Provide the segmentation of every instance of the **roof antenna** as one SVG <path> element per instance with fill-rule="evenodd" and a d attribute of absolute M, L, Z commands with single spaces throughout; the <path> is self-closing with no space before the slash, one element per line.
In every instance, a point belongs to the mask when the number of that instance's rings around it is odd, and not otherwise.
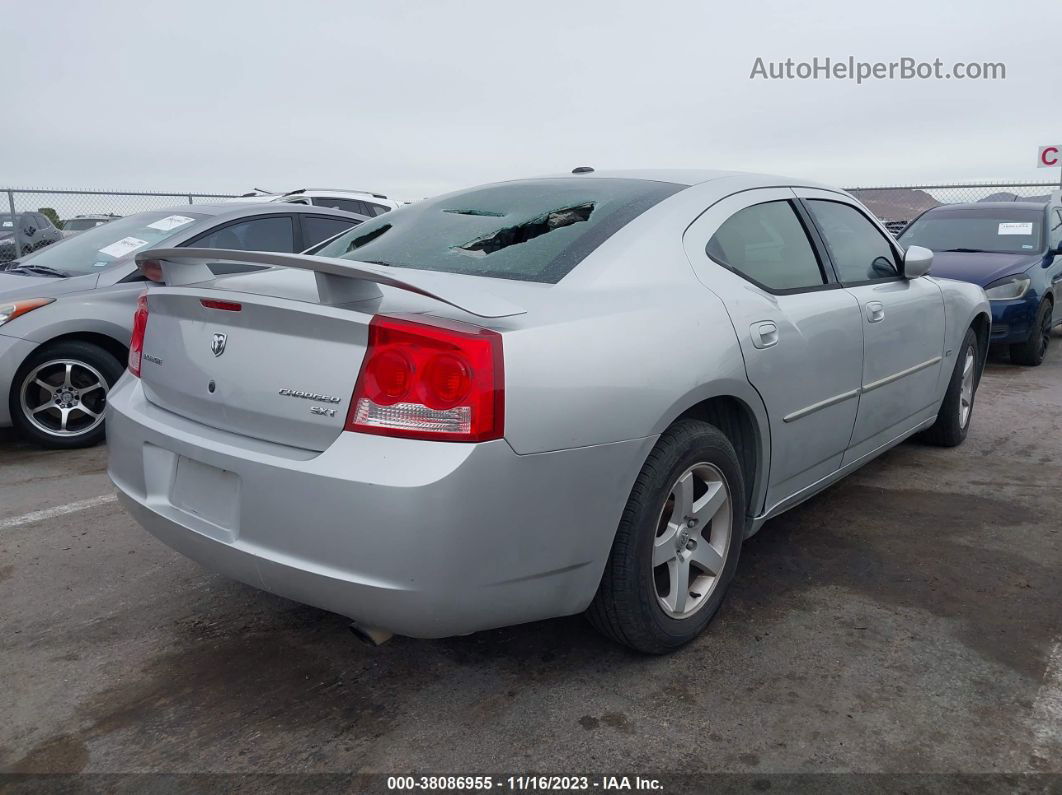
<path fill-rule="evenodd" d="M 588 166 L 580 166 L 573 169 L 571 173 L 576 174 L 593 173 L 595 168 Z"/>

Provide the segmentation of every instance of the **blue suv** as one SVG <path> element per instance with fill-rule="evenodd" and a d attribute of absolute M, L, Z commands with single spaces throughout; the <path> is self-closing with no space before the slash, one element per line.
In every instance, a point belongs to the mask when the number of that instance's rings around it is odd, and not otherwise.
<path fill-rule="evenodd" d="M 976 283 L 984 288 L 992 309 L 991 344 L 1009 346 L 1012 362 L 1035 367 L 1043 361 L 1054 326 L 1062 324 L 1062 193 L 1056 191 L 1046 204 L 1033 202 L 994 202 L 948 205 L 930 209 L 914 220 L 898 237 L 903 246 L 918 245 L 934 250 L 931 275 Z"/>

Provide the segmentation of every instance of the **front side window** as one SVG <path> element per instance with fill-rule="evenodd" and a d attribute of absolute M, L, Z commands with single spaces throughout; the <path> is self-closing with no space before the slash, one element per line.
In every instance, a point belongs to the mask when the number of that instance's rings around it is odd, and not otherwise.
<path fill-rule="evenodd" d="M 271 216 L 230 224 L 195 240 L 189 247 L 276 252 L 293 252 L 295 248 L 292 218 L 286 216 Z"/>
<path fill-rule="evenodd" d="M 850 205 L 834 201 L 813 199 L 806 203 L 823 237 L 840 281 L 845 285 L 898 277 L 900 273 L 895 253 L 891 245 L 881 232 L 860 212 Z"/>
<path fill-rule="evenodd" d="M 814 288 L 826 284 L 822 269 L 802 224 L 788 201 L 773 201 L 745 208 L 737 212 L 724 222 L 708 242 L 706 252 L 711 258 L 768 290 L 777 291 Z"/>
<path fill-rule="evenodd" d="M 904 230 L 898 239 L 903 246 L 919 245 L 937 252 L 950 252 L 1029 253 L 1043 250 L 1042 233 L 1044 209 L 997 207 L 943 207 L 925 212 Z"/>

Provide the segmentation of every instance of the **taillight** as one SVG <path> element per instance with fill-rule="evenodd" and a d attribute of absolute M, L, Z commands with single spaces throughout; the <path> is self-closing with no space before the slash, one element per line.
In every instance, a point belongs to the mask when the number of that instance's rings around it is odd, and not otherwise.
<path fill-rule="evenodd" d="M 206 308 L 228 311 L 234 311 L 238 312 L 242 310 L 242 306 L 240 303 L 213 299 L 201 299 L 201 305 Z"/>
<path fill-rule="evenodd" d="M 133 317 L 133 327 L 129 350 L 128 365 L 129 371 L 136 377 L 140 378 L 144 339 L 148 320 L 147 292 L 145 291 L 138 297 L 136 310 Z"/>
<path fill-rule="evenodd" d="M 349 409 L 345 430 L 409 438 L 473 442 L 500 438 L 503 434 L 504 392 L 502 337 L 497 332 L 458 322 L 418 316 L 416 320 L 392 316 L 377 315 L 370 322 L 368 346 Z"/>

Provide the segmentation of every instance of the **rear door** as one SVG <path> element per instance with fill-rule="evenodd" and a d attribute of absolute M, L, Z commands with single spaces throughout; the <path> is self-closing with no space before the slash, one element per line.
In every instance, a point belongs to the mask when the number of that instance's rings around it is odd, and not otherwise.
<path fill-rule="evenodd" d="M 686 232 L 683 245 L 701 281 L 722 299 L 730 315 L 744 357 L 747 376 L 762 398 L 770 418 L 771 458 L 766 510 L 771 508 L 839 469 L 855 423 L 862 370 L 863 342 L 859 307 L 854 297 L 835 282 L 818 243 L 809 233 L 810 224 L 793 191 L 784 187 L 736 193 L 709 208 Z"/>
<path fill-rule="evenodd" d="M 864 352 L 862 385 L 856 422 L 845 464 L 870 452 L 923 421 L 936 410 L 943 368 L 945 324 L 943 298 L 937 283 L 927 278 L 908 280 L 903 277 L 899 245 L 853 201 L 838 193 L 808 189 L 797 189 L 824 242 L 836 276 L 860 306 Z"/>

